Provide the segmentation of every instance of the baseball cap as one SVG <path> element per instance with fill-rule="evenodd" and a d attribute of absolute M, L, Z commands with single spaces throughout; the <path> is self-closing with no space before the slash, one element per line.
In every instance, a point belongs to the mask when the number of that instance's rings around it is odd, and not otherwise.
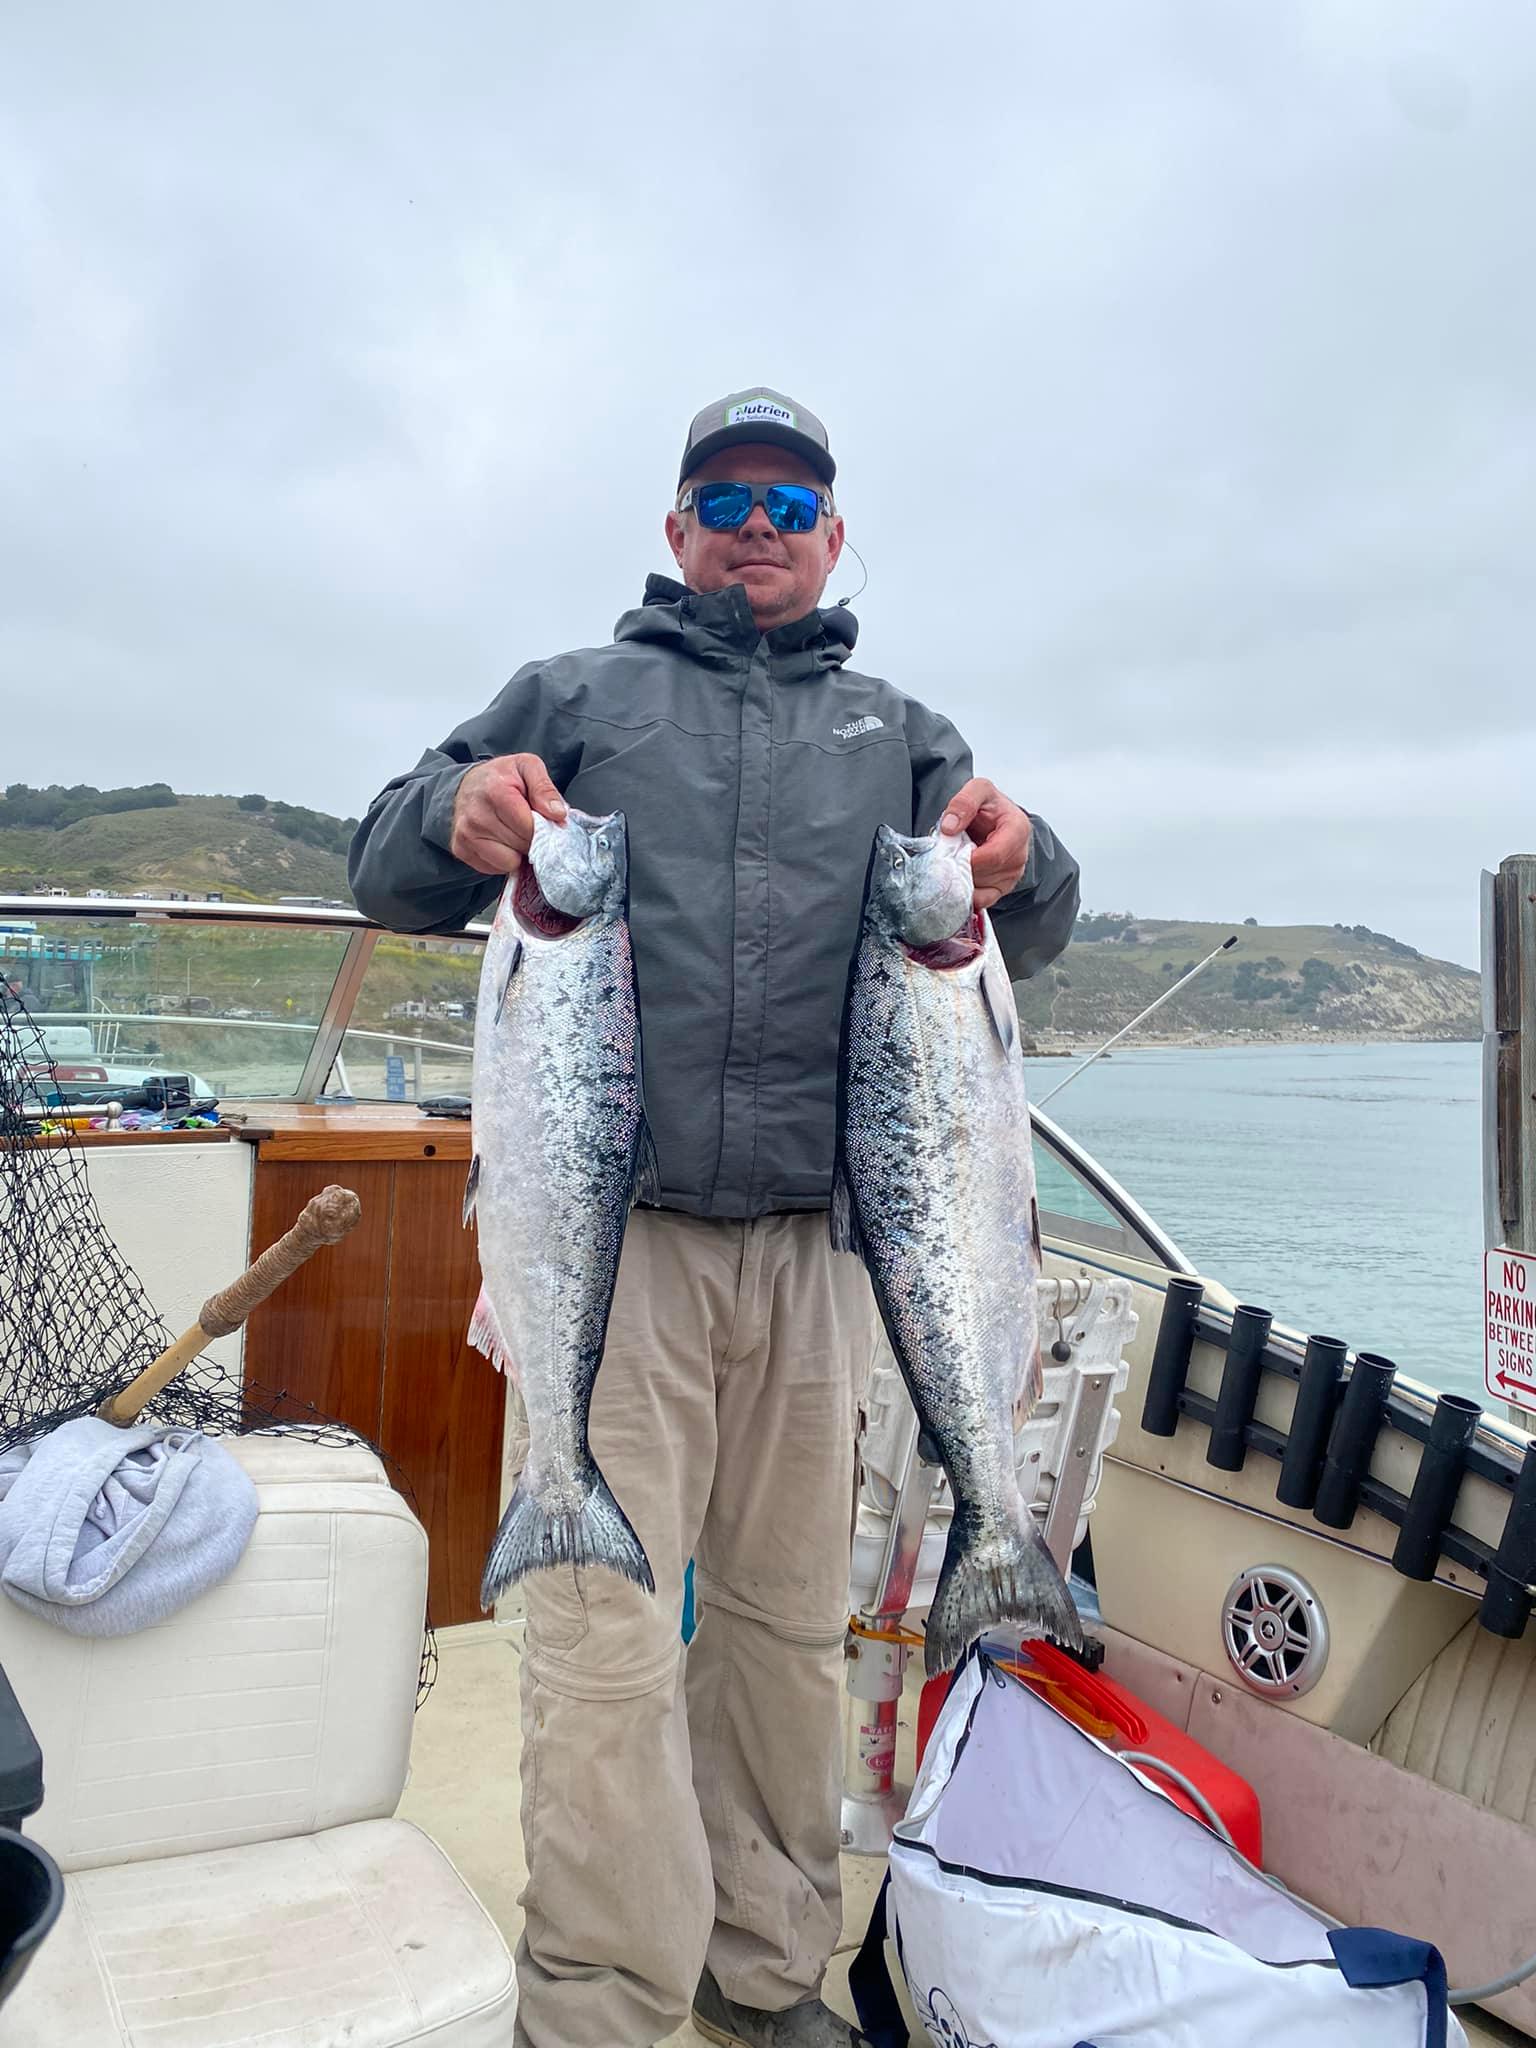
<path fill-rule="evenodd" d="M 704 462 L 731 445 L 764 444 L 782 447 L 803 458 L 828 485 L 835 480 L 836 465 L 830 452 L 827 431 L 822 422 L 797 401 L 764 386 L 730 394 L 697 413 L 689 428 L 679 474 L 679 486 Z"/>

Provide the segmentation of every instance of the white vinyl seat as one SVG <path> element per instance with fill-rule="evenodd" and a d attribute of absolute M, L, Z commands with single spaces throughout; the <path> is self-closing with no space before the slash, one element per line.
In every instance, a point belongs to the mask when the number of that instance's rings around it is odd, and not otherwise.
<path fill-rule="evenodd" d="M 69 1879 L 67 1907 L 6 2018 L 5 2040 L 40 2048 L 256 2048 L 391 2048 L 408 2043 L 452 2044 L 452 2048 L 504 2048 L 511 2031 L 511 1964 L 500 1935 L 437 1847 L 407 1822 L 370 1821 L 330 1829 L 321 1834 L 80 1873 Z"/>
<path fill-rule="evenodd" d="M 46 1799 L 28 1828 L 66 1872 L 66 1908 L 3 2016 L 5 2048 L 432 2048 L 504 2048 L 516 2003 L 511 1958 L 500 1933 L 436 1844 L 394 1815 L 407 1771 L 426 1592 L 426 1536 L 369 1451 L 285 1437 L 250 1437 L 229 1444 L 257 1484 L 261 1510 L 248 1551 L 230 1578 L 161 1626 L 119 1639 L 71 1637 L 0 1598 L 0 1658 L 43 1749 Z"/>

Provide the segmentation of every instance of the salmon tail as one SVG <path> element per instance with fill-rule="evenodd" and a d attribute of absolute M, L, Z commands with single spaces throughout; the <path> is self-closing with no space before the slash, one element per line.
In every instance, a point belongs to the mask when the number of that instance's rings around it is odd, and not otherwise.
<path fill-rule="evenodd" d="M 548 1512 L 528 1485 L 526 1473 L 516 1488 L 504 1514 L 488 1555 L 481 1587 L 481 1608 L 488 1613 L 507 1588 L 532 1571 L 565 1564 L 580 1566 L 602 1565 L 654 1593 L 654 1578 L 646 1553 L 621 1507 L 600 1474 L 594 1472 L 593 1490 L 581 1510 Z"/>
<path fill-rule="evenodd" d="M 1081 1622 L 1071 1596 L 1031 1516 L 1025 1515 L 1026 1526 L 1011 1532 L 1002 1546 L 989 1542 L 984 1553 L 974 1549 L 957 1514 L 927 1622 L 924 1664 L 930 1678 L 953 1668 L 987 1630 L 1003 1622 L 1017 1623 L 1022 1636 L 1046 1636 L 1068 1649 L 1081 1650 L 1084 1641 Z"/>

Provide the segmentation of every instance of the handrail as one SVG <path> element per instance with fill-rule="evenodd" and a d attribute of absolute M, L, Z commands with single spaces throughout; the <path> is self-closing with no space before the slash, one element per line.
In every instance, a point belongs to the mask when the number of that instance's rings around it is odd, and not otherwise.
<path fill-rule="evenodd" d="M 41 1026 L 54 1023 L 110 1021 L 124 1023 L 161 1025 L 167 1024 L 262 1030 L 277 1030 L 312 1033 L 317 1027 L 317 1020 L 293 1021 L 283 1019 L 237 1018 L 215 1012 L 191 1014 L 180 1012 L 124 1012 L 98 1008 L 90 1011 L 31 1011 L 32 1020 Z M 349 1026 L 349 1035 L 393 1039 L 399 1038 L 444 1050 L 469 1051 L 470 1045 L 413 1037 L 405 1030 L 373 1030 L 367 1027 Z"/>
<path fill-rule="evenodd" d="M 121 1012 L 99 1009 L 91 1011 L 29 1011 L 32 1021 L 41 1029 L 53 1024 L 106 1021 L 158 1027 L 162 1025 L 215 1025 L 224 1028 L 298 1032 L 311 1035 L 318 1029 L 318 1020 L 300 1022 L 278 1019 L 241 1019 L 222 1016 L 217 1013 L 151 1012 Z"/>
<path fill-rule="evenodd" d="M 284 1031 L 313 1036 L 319 1029 L 318 1019 L 300 1023 L 279 1019 L 238 1019 L 215 1013 L 191 1015 L 180 1013 L 145 1013 L 98 1010 L 94 1011 L 34 1011 L 28 1014 L 41 1029 L 51 1024 L 74 1022 L 108 1022 L 141 1025 L 194 1027 L 262 1031 Z M 348 1024 L 344 1033 L 346 1037 L 371 1039 L 466 1055 L 472 1054 L 472 1045 L 466 1041 L 442 1041 L 413 1035 L 405 1030 L 384 1030 Z M 56 1055 L 68 1064 L 72 1056 Z"/>
<path fill-rule="evenodd" d="M 467 1042 L 457 1042 L 413 1037 L 406 1032 L 378 1030 L 353 1025 L 348 1027 L 346 1037 L 351 1038 L 366 1038 L 388 1043 L 397 1043 L 425 1049 L 438 1050 L 468 1056 L 472 1055 L 473 1045 Z"/>

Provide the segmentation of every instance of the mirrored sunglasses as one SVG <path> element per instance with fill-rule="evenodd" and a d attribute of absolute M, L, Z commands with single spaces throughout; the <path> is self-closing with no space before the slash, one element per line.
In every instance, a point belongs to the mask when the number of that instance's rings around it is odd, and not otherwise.
<path fill-rule="evenodd" d="M 715 532 L 740 529 L 755 506 L 761 503 L 774 530 L 797 534 L 813 530 L 821 513 L 832 515 L 831 495 L 803 485 L 713 481 L 688 487 L 679 501 L 678 511 L 694 510 L 702 526 Z"/>

